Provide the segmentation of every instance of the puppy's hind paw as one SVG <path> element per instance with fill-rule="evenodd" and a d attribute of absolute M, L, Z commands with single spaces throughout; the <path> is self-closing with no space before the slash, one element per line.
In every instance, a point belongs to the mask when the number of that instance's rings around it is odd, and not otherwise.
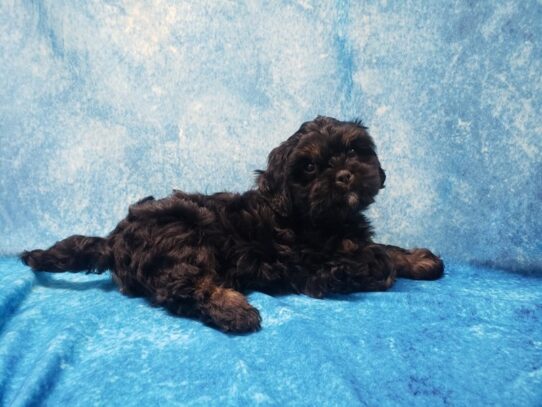
<path fill-rule="evenodd" d="M 227 310 L 223 310 L 220 316 L 214 315 L 212 322 L 219 328 L 225 332 L 240 333 L 245 333 L 257 331 L 261 328 L 261 318 L 257 309 L 249 305 L 248 307 Z"/>
<path fill-rule="evenodd" d="M 210 322 L 223 331 L 235 333 L 245 333 L 257 331 L 261 328 L 261 318 L 258 310 L 249 304 L 245 296 L 235 290 L 227 289 L 221 289 L 211 297 L 212 305 L 209 310 Z"/>

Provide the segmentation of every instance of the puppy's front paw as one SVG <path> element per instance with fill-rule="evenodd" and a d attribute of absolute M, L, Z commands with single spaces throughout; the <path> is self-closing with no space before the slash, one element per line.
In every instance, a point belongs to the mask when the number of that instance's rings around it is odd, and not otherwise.
<path fill-rule="evenodd" d="M 411 266 L 411 274 L 413 278 L 427 280 L 432 280 L 440 278 L 443 274 L 444 270 L 444 264 L 441 259 L 441 258 L 433 254 L 430 250 L 421 248 L 423 249 L 416 249 L 410 250 L 409 258 L 409 262 Z"/>

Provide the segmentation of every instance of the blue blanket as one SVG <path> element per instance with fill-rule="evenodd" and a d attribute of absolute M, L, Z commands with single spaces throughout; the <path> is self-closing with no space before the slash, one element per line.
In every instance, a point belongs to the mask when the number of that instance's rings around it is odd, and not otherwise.
<path fill-rule="evenodd" d="M 2 314 L 0 336 L 0 405 L 20 406 L 39 404 L 79 406 L 96 405 L 192 405 L 196 406 L 261 405 L 351 406 L 356 405 L 542 405 L 542 278 L 534 274 L 520 274 L 458 264 L 448 264 L 446 277 L 436 282 L 399 281 L 392 290 L 384 293 L 364 293 L 321 300 L 295 295 L 274 297 L 258 293 L 250 294 L 251 303 L 260 309 L 264 327 L 259 333 L 243 336 L 226 335 L 196 321 L 175 317 L 139 298 L 130 298 L 119 294 L 108 275 L 62 274 L 33 273 L 13 257 L 0 258 L 0 310 Z"/>

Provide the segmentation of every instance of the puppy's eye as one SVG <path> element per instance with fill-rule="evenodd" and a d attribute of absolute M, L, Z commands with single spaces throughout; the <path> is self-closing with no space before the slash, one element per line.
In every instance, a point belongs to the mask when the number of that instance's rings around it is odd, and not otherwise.
<path fill-rule="evenodd" d="M 356 155 L 357 155 L 357 151 L 352 147 L 347 150 L 347 155 L 348 157 L 352 157 Z"/>
<path fill-rule="evenodd" d="M 306 163 L 304 168 L 307 173 L 311 173 L 315 171 L 316 167 L 314 163 L 313 162 L 309 162 L 307 163 Z"/>

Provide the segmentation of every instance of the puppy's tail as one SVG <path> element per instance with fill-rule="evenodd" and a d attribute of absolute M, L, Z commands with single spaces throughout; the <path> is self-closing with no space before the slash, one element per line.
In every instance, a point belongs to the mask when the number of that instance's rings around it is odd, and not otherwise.
<path fill-rule="evenodd" d="M 36 271 L 63 272 L 68 271 L 72 272 L 83 271 L 98 273 L 102 273 L 112 267 L 113 261 L 112 253 L 106 239 L 98 237 L 90 237 L 78 235 L 74 235 L 56 243 L 47 250 L 39 250 L 25 251 L 19 255 L 23 263 L 29 266 Z"/>

